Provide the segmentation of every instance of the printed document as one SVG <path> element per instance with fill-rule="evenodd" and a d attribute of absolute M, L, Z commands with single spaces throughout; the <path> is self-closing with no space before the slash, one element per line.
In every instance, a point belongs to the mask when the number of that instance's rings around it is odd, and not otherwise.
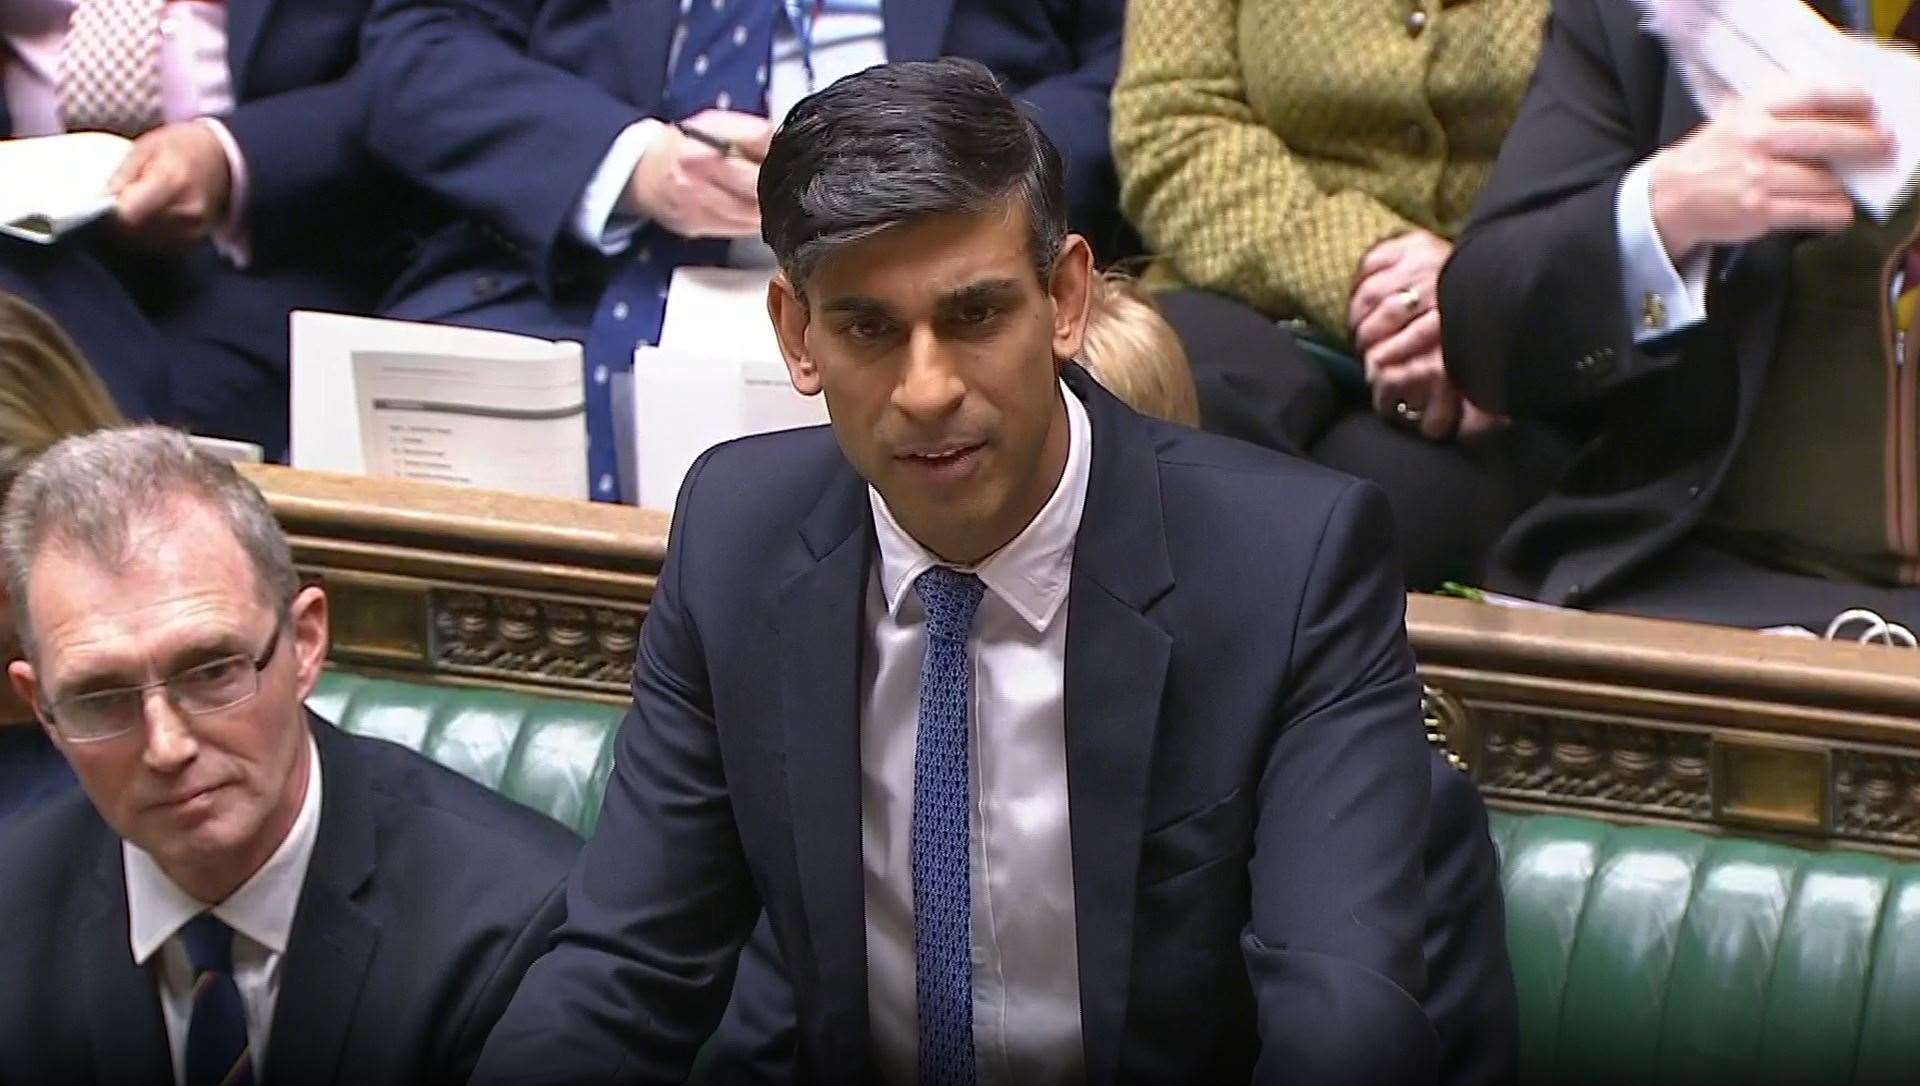
<path fill-rule="evenodd" d="M 0 232 L 32 243 L 51 244 L 61 236 L 111 212 L 116 199 L 107 192 L 107 184 L 124 159 L 132 143 L 119 135 L 101 132 L 80 132 L 51 136 L 0 140 Z"/>
<path fill-rule="evenodd" d="M 512 492 L 582 499 L 588 497 L 581 347 L 576 343 L 447 326 L 297 311 L 292 320 L 292 462 L 295 467 L 462 484 Z"/>

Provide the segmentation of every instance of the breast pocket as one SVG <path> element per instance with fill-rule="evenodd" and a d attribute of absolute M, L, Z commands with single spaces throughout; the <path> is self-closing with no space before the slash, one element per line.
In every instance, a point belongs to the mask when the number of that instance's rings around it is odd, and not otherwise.
<path fill-rule="evenodd" d="M 1203 805 L 1149 832 L 1143 837 L 1139 883 L 1144 888 L 1231 858 L 1245 858 L 1250 851 L 1251 799 L 1238 787 L 1222 798 Z"/>

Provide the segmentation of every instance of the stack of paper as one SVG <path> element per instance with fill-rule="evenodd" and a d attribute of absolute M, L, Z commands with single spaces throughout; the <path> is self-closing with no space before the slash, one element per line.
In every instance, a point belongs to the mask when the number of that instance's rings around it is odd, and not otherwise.
<path fill-rule="evenodd" d="M 81 132 L 46 137 L 0 140 L 0 232 L 31 242 L 50 244 L 60 236 L 111 212 L 115 202 L 106 187 L 132 144 L 121 136 L 100 132 Z"/>
<path fill-rule="evenodd" d="M 292 462 L 295 467 L 463 484 L 521 493 L 585 499 L 588 495 L 581 347 L 575 343 L 448 326 L 300 311 L 292 316 Z"/>
<path fill-rule="evenodd" d="M 659 345 L 636 349 L 631 396 L 637 487 L 632 499 L 649 508 L 671 509 L 684 475 L 701 452 L 715 444 L 745 435 L 827 423 L 827 411 L 822 397 L 803 397 L 793 389 L 767 312 L 766 299 L 772 272 L 763 269 L 681 268 L 673 278 Z"/>
<path fill-rule="evenodd" d="M 1892 45 L 1840 31 L 1799 0 L 1635 0 L 1646 13 L 1648 28 L 1663 40 L 1701 110 L 1708 117 L 1716 116 L 1731 96 L 1760 96 L 1789 87 L 1857 87 L 1874 100 L 1880 121 L 1894 135 L 1896 152 L 1882 165 L 1841 170 L 1839 176 L 1859 205 L 1877 220 L 1885 221 L 1910 195 L 1920 164 L 1920 55 L 1904 45 Z"/>

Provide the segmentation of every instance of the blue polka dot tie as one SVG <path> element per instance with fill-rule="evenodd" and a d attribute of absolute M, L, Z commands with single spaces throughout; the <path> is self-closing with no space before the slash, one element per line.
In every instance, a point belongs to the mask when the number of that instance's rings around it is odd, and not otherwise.
<path fill-rule="evenodd" d="M 254 1078 L 244 1006 L 232 973 L 233 929 L 209 913 L 202 913 L 183 926 L 180 932 L 194 974 L 193 996 L 188 1028 L 184 1086 L 251 1086 Z"/>
<path fill-rule="evenodd" d="M 600 296 L 584 347 L 590 495 L 597 501 L 618 501 L 621 475 L 633 469 L 620 463 L 616 448 L 611 379 L 614 374 L 630 372 L 635 346 L 658 342 L 673 270 L 682 265 L 721 265 L 729 243 L 719 239 L 687 240 L 650 223 L 638 230 L 626 256 Z M 669 122 L 682 120 L 712 107 L 765 114 L 768 70 L 779 9 L 777 0 L 683 0 L 673 64 L 656 117 Z"/>
<path fill-rule="evenodd" d="M 985 587 L 976 576 L 936 566 L 922 574 L 913 585 L 925 609 L 926 649 L 922 667 L 911 823 L 911 865 L 914 903 L 919 1082 L 924 1086 L 971 1086 L 975 1079 L 971 989 L 969 783 L 970 630 Z"/>

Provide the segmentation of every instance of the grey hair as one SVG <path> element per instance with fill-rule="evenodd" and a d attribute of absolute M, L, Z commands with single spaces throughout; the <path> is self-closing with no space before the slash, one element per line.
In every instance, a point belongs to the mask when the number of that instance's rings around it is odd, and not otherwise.
<path fill-rule="evenodd" d="M 0 549 L 23 650 L 31 661 L 36 651 L 27 588 L 33 563 L 48 546 L 71 548 L 107 570 L 120 569 L 137 558 L 138 530 L 175 515 L 181 501 L 195 502 L 216 515 L 228 528 L 248 559 L 260 604 L 276 612 L 290 604 L 300 588 L 288 544 L 263 495 L 227 463 L 199 452 L 180 430 L 141 424 L 66 438 L 49 448 L 15 481 L 0 518 Z"/>

